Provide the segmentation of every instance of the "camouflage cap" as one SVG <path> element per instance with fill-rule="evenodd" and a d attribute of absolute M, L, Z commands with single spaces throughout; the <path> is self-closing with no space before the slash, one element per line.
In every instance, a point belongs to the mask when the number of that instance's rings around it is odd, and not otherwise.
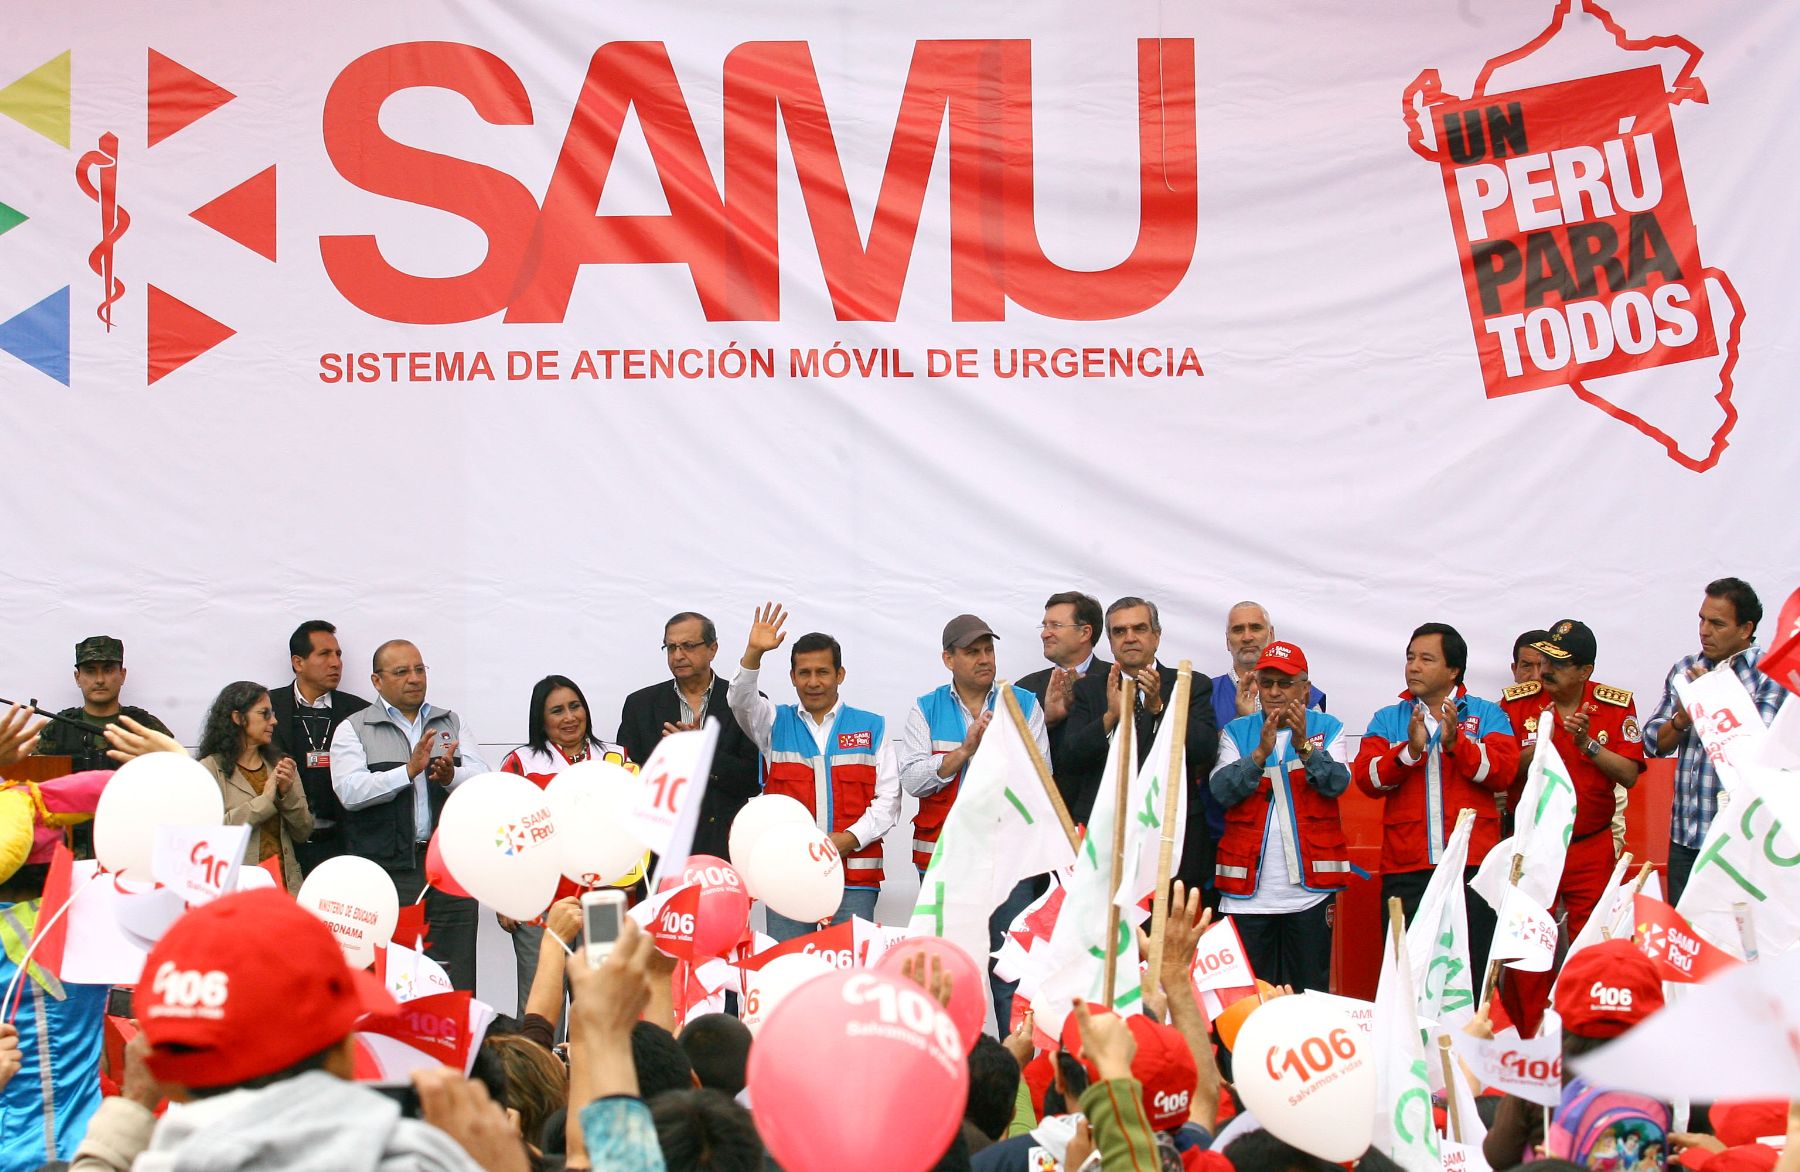
<path fill-rule="evenodd" d="M 108 662 L 123 663 L 124 651 L 122 641 L 112 636 L 98 635 L 86 638 L 77 644 L 75 652 L 75 666 L 91 663 L 104 663 Z"/>

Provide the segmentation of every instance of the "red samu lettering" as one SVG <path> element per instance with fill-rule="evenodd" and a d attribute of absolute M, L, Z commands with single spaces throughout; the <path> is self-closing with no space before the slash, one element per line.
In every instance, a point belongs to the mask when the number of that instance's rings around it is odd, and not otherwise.
<path fill-rule="evenodd" d="M 863 233 L 807 42 L 748 42 L 729 52 L 723 66 L 723 185 L 718 187 L 665 44 L 613 41 L 593 54 L 541 206 L 515 178 L 494 168 L 396 142 L 379 125 L 382 103 L 404 89 L 440 86 L 464 95 L 480 118 L 495 125 L 532 125 L 531 101 L 514 69 L 486 50 L 451 42 L 415 42 L 378 48 L 346 66 L 327 95 L 323 128 L 327 153 L 341 176 L 361 190 L 459 215 L 487 235 L 488 254 L 476 269 L 451 277 L 419 277 L 391 266 L 371 234 L 322 236 L 320 251 L 328 277 L 347 300 L 375 317 L 421 325 L 469 321 L 504 310 L 508 322 L 561 322 L 582 266 L 617 264 L 686 264 L 706 320 L 779 320 L 781 291 L 778 207 L 778 136 L 786 136 L 830 301 L 839 320 L 895 321 L 939 148 L 947 149 L 952 320 L 1003 321 L 1009 302 L 1036 314 L 1066 320 L 1105 320 L 1135 315 L 1160 303 L 1184 279 L 1197 237 L 1195 58 L 1192 39 L 1141 39 L 1137 45 L 1139 234 L 1129 255 L 1111 267 L 1092 271 L 1063 268 L 1046 257 L 1038 237 L 1029 40 L 930 40 L 915 44 L 882 180 Z M 670 209 L 665 215 L 597 214 L 625 122 L 635 112 Z"/>

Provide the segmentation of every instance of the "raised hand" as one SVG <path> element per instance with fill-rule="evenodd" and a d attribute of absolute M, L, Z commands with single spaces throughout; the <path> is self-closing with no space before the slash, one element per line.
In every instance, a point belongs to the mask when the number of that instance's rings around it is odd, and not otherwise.
<path fill-rule="evenodd" d="M 1139 704 L 1153 715 L 1160 714 L 1163 704 L 1160 688 L 1160 675 L 1153 664 L 1138 671 L 1135 677 L 1140 689 Z"/>
<path fill-rule="evenodd" d="M 427 730 L 414 746 L 408 760 L 406 768 L 409 779 L 416 778 L 420 772 L 426 770 L 432 760 L 431 753 L 438 735 L 438 730 Z"/>
<path fill-rule="evenodd" d="M 754 670 L 760 668 L 762 657 L 780 646 L 785 640 L 783 629 L 787 615 L 779 603 L 767 602 L 756 611 L 749 634 L 745 653 L 741 665 Z"/>
<path fill-rule="evenodd" d="M 1295 751 L 1303 760 L 1309 756 L 1312 750 L 1308 739 L 1307 724 L 1307 712 L 1304 700 L 1296 700 L 1289 702 L 1285 724 L 1292 731 L 1293 737 L 1292 743 Z"/>
<path fill-rule="evenodd" d="M 39 719 L 34 721 L 35 710 L 14 704 L 0 720 L 0 766 L 7 766 L 30 754 L 37 744 L 38 736 L 46 721 Z"/>
<path fill-rule="evenodd" d="M 1285 710 L 1279 708 L 1267 714 L 1263 723 L 1258 743 L 1252 754 L 1252 760 L 1260 770 L 1274 752 L 1279 733 L 1283 725 Z"/>
<path fill-rule="evenodd" d="M 1256 712 L 1260 706 L 1255 675 L 1247 671 L 1238 678 L 1236 689 L 1236 711 L 1238 716 L 1247 716 Z"/>
<path fill-rule="evenodd" d="M 1437 715 L 1440 727 L 1441 749 L 1447 753 L 1452 749 L 1460 735 L 1460 718 L 1456 708 L 1454 695 L 1446 697 Z"/>
<path fill-rule="evenodd" d="M 455 768 L 455 759 L 460 742 L 452 740 L 446 744 L 444 753 L 430 759 L 427 768 L 428 781 L 447 786 L 454 780 Z"/>
<path fill-rule="evenodd" d="M 1415 701 L 1413 705 L 1408 727 L 1408 745 L 1413 758 L 1417 760 L 1425 755 L 1429 737 L 1425 716 L 1426 707 L 1424 703 Z"/>
<path fill-rule="evenodd" d="M 1057 724 L 1066 719 L 1072 701 L 1074 684 L 1079 675 L 1072 669 L 1055 668 L 1051 672 L 1046 688 L 1044 702 L 1044 711 L 1046 724 Z"/>
<path fill-rule="evenodd" d="M 103 734 L 109 745 L 108 757 L 121 763 L 151 752 L 165 751 L 186 754 L 187 750 L 171 736 L 149 728 L 129 716 L 121 716 L 118 722 L 104 726 Z"/>
<path fill-rule="evenodd" d="M 298 781 L 297 768 L 292 757 L 283 757 L 272 773 L 272 778 L 275 782 L 279 793 L 287 794 Z"/>

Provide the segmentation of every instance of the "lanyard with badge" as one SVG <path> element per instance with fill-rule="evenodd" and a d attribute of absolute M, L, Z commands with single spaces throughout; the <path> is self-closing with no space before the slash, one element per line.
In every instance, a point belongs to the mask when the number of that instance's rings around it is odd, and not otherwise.
<path fill-rule="evenodd" d="M 305 764 L 308 769 L 330 768 L 331 758 L 329 748 L 332 720 L 329 709 L 324 716 L 307 715 L 307 711 L 318 712 L 296 706 L 294 719 L 306 741 Z M 314 736 L 317 729 L 322 729 L 322 735 Z"/>

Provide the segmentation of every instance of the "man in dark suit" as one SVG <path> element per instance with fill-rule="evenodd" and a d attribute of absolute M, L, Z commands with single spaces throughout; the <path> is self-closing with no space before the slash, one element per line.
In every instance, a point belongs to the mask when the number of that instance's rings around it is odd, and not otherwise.
<path fill-rule="evenodd" d="M 1117 661 L 1106 673 L 1091 673 L 1075 685 L 1062 752 L 1072 769 L 1092 770 L 1095 788 L 1086 791 L 1081 817 L 1091 810 L 1108 750 L 1110 737 L 1120 719 L 1120 679 L 1136 680 L 1133 739 L 1139 766 L 1144 762 L 1159 730 L 1174 689 L 1178 671 L 1156 660 L 1161 631 L 1159 611 L 1153 602 L 1129 595 L 1114 602 L 1104 615 L 1110 647 Z M 1207 692 L 1208 677 L 1195 671 L 1190 684 L 1184 764 L 1189 785 L 1183 852 L 1174 876 L 1182 879 L 1190 889 L 1206 888 L 1209 905 L 1216 898 L 1212 892 L 1215 840 L 1209 830 L 1201 797 L 1218 754 L 1218 729 Z"/>
<path fill-rule="evenodd" d="M 268 689 L 276 723 L 274 743 L 295 761 L 315 823 L 310 840 L 293 844 L 303 874 L 308 874 L 325 860 L 345 853 L 340 823 L 344 812 L 331 783 L 330 748 L 333 734 L 345 719 L 370 705 L 365 699 L 338 690 L 344 664 L 334 625 L 321 619 L 301 623 L 290 638 L 289 645 L 294 682 Z"/>
<path fill-rule="evenodd" d="M 1043 705 L 1053 774 L 1064 800 L 1074 813 L 1078 796 L 1085 795 L 1085 803 L 1074 817 L 1084 822 L 1098 784 L 1098 766 L 1079 770 L 1066 760 L 1062 748 L 1076 683 L 1090 675 L 1106 676 L 1112 665 L 1096 656 L 1094 650 L 1104 622 L 1099 602 L 1088 594 L 1066 590 L 1047 598 L 1040 633 L 1045 657 L 1054 666 L 1031 673 L 1016 681 L 1017 686 L 1033 693 Z"/>
<path fill-rule="evenodd" d="M 727 859 L 730 824 L 745 803 L 760 792 L 758 751 L 734 720 L 727 697 L 728 682 L 714 673 L 711 666 L 718 649 L 716 628 L 711 620 L 696 612 L 681 612 L 664 624 L 663 647 L 672 679 L 642 688 L 625 697 L 617 737 L 634 762 L 645 763 L 660 740 L 668 733 L 700 728 L 708 715 L 720 721 L 720 733 L 691 851 Z"/>

